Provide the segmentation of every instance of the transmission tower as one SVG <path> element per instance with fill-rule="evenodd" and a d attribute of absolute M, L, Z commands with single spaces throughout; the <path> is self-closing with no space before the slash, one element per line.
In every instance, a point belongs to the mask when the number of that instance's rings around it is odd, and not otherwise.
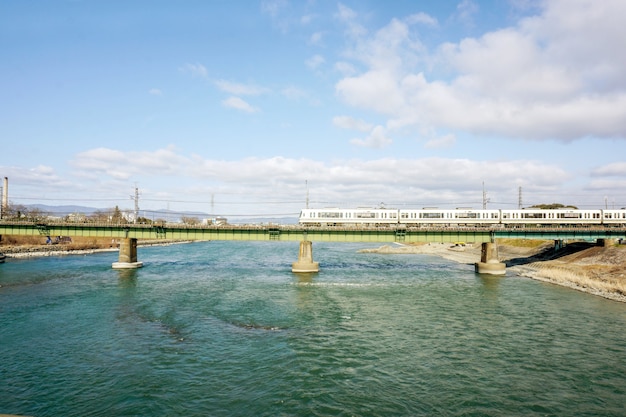
<path fill-rule="evenodd" d="M 482 202 L 483 210 L 486 210 L 487 206 L 487 203 L 490 201 L 488 197 L 487 199 L 487 193 L 485 189 L 484 182 L 483 180 L 482 187 L 483 185 L 482 198 Z"/>
<path fill-rule="evenodd" d="M 134 201 L 134 221 L 132 222 L 136 223 L 139 215 L 139 194 L 140 196 L 139 190 L 137 186 L 135 186 L 134 191 L 134 196 L 131 195 L 131 199 L 135 200 Z"/>
<path fill-rule="evenodd" d="M 308 209 L 309 207 L 309 193 L 308 184 L 308 180 L 305 180 L 306 196 L 305 208 Z"/>
<path fill-rule="evenodd" d="M 518 209 L 522 209 L 523 205 L 522 200 L 522 188 L 523 187 L 519 186 L 518 191 Z"/>

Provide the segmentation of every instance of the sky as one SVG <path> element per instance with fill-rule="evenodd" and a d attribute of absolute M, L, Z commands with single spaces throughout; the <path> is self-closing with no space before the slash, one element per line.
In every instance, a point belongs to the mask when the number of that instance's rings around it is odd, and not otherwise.
<path fill-rule="evenodd" d="M 164 208 L 175 212 L 196 211 L 227 217 L 297 215 L 302 208 L 353 207 L 421 208 L 428 207 L 516 208 L 552 202 L 587 208 L 626 208 L 626 0 L 339 0 L 205 0 L 168 1 L 162 0 L 7 0 L 0 2 L 0 177 L 8 177 L 10 204 L 81 205 L 100 208 L 134 208 L 134 192 L 138 190 L 140 215 Z"/>

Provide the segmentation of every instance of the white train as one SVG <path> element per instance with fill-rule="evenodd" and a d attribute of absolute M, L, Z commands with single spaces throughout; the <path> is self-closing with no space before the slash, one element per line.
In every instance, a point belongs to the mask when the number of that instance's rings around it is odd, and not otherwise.
<path fill-rule="evenodd" d="M 300 214 L 299 223 L 303 225 L 320 226 L 379 226 L 399 224 L 428 227 L 437 226 L 498 226 L 502 227 L 528 224 L 543 225 L 610 225 L 622 227 L 626 227 L 626 209 L 596 210 L 560 209 L 525 209 L 517 210 L 495 209 L 442 209 L 434 208 L 412 209 L 360 208 L 352 209 L 325 208 L 321 209 L 303 209 Z"/>

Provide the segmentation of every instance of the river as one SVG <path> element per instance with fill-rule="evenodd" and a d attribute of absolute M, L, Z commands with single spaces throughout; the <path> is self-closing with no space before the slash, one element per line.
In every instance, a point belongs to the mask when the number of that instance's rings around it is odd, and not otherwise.
<path fill-rule="evenodd" d="M 203 242 L 190 244 L 139 248 L 138 255 L 145 267 L 128 272 L 111 269 L 118 253 L 8 260 L 0 269 L 0 412 L 36 416 L 381 416 L 623 416 L 626 399 L 626 305 L 568 289 L 512 275 L 488 277 L 475 274 L 473 267 L 426 255 L 389 255 L 357 253 L 368 244 L 314 243 L 314 256 L 322 268 L 318 274 L 296 275 L 289 270 L 298 253 L 298 242 Z"/>

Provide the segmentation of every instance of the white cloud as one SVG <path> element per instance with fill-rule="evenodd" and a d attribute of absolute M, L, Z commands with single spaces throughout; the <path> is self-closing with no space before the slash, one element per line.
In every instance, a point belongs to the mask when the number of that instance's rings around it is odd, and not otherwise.
<path fill-rule="evenodd" d="M 225 107 L 243 111 L 249 113 L 255 113 L 259 111 L 259 109 L 251 105 L 247 102 L 239 97 L 232 96 L 222 101 L 222 105 Z"/>
<path fill-rule="evenodd" d="M 615 163 L 610 163 L 595 169 L 591 172 L 591 176 L 599 176 L 603 177 L 606 176 L 613 176 L 626 177 L 626 162 L 617 162 Z"/>
<path fill-rule="evenodd" d="M 9 196 L 11 196 L 17 184 L 20 186 L 32 186 L 38 188 L 40 191 L 39 195 L 41 195 L 41 190 L 56 189 L 69 186 L 71 185 L 70 181 L 61 177 L 53 167 L 41 164 L 33 168 L 25 169 L 9 166 L 0 166 L 2 172 L 9 180 Z"/>
<path fill-rule="evenodd" d="M 336 91 L 338 96 L 351 106 L 364 108 L 374 110 L 382 114 L 393 115 L 402 112 L 405 102 L 404 93 L 400 90 L 397 79 L 394 73 L 390 71 L 383 71 L 373 70 L 359 76 L 345 78 L 339 81 L 336 85 Z"/>
<path fill-rule="evenodd" d="M 476 13 L 477 13 L 479 9 L 478 5 L 471 0 L 463 0 L 457 5 L 456 12 L 456 18 L 461 22 L 469 26 L 473 26 L 474 23 L 473 18 Z"/>
<path fill-rule="evenodd" d="M 346 22 L 354 20 L 357 18 L 357 13 L 353 10 L 341 3 L 339 3 L 337 9 L 337 13 L 336 11 L 335 17 L 340 20 Z"/>
<path fill-rule="evenodd" d="M 354 66 L 347 62 L 342 62 L 344 61 L 335 63 L 335 70 L 336 70 L 344 76 L 349 76 L 353 75 L 357 72 Z"/>
<path fill-rule="evenodd" d="M 206 68 L 201 64 L 195 64 L 187 63 L 178 69 L 185 74 L 187 74 L 198 77 L 205 78 L 208 76 L 208 72 Z"/>
<path fill-rule="evenodd" d="M 353 139 L 349 142 L 353 144 L 353 145 L 371 148 L 383 148 L 390 145 L 392 142 L 392 140 L 386 136 L 386 129 L 381 126 L 375 126 L 371 131 L 369 135 L 364 139 Z"/>
<path fill-rule="evenodd" d="M 148 93 L 151 95 L 160 96 L 162 95 L 162 91 L 161 90 L 156 88 L 153 88 L 148 91 Z"/>
<path fill-rule="evenodd" d="M 323 64 L 325 63 L 325 59 L 323 56 L 319 55 L 315 55 L 307 59 L 305 63 L 309 68 L 314 70 L 318 68 Z"/>
<path fill-rule="evenodd" d="M 261 3 L 261 10 L 266 13 L 275 18 L 282 10 L 286 8 L 289 4 L 287 0 L 266 0 Z"/>
<path fill-rule="evenodd" d="M 447 148 L 453 146 L 456 142 L 456 138 L 454 134 L 449 134 L 443 136 L 431 139 L 424 145 L 426 149 L 427 148 L 433 149 L 434 148 Z"/>
<path fill-rule="evenodd" d="M 366 34 L 367 30 L 360 24 L 356 21 L 358 16 L 356 12 L 343 4 L 339 3 L 338 6 L 337 11 L 334 17 L 341 22 L 345 24 L 347 28 L 345 33 L 351 38 L 357 38 Z"/>
<path fill-rule="evenodd" d="M 109 177 L 115 180 L 128 180 L 136 176 L 167 175 L 176 175 L 181 174 L 186 162 L 185 158 L 178 155 L 174 147 L 170 147 L 153 151 L 124 151 L 102 147 L 93 149 L 77 154 L 70 164 L 74 169 L 79 171 L 81 177 L 94 179 L 105 177 Z"/>
<path fill-rule="evenodd" d="M 425 13 L 421 12 L 409 16 L 405 19 L 408 24 L 422 24 L 427 26 L 436 27 L 438 26 L 438 22 L 436 18 L 435 18 Z"/>
<path fill-rule="evenodd" d="M 620 17 L 626 15 L 626 2 L 615 0 L 599 2 L 588 0 L 547 0 L 539 15 L 521 20 L 517 25 L 487 33 L 478 38 L 467 38 L 457 43 L 444 44 L 429 54 L 403 21 L 396 19 L 369 37 L 361 36 L 347 55 L 365 67 L 365 71 L 347 76 L 336 83 L 336 94 L 347 104 L 388 116 L 387 127 L 391 130 L 400 128 L 462 130 L 475 134 L 509 138 L 573 140 L 588 137 L 626 138 L 626 55 L 621 53 L 626 37 L 626 27 Z M 463 2 L 460 11 L 472 12 L 472 2 Z M 441 75 L 433 70 L 442 70 Z"/>
<path fill-rule="evenodd" d="M 216 87 L 222 91 L 232 94 L 237 95 L 259 95 L 268 93 L 271 91 L 267 88 L 255 85 L 231 82 L 226 80 L 216 80 L 215 83 Z"/>
<path fill-rule="evenodd" d="M 355 119 L 351 117 L 347 116 L 338 116 L 333 118 L 332 123 L 336 126 L 343 129 L 350 129 L 365 132 L 371 131 L 373 125 L 369 123 L 362 120 Z"/>
<path fill-rule="evenodd" d="M 292 86 L 289 86 L 281 90 L 281 94 L 285 97 L 291 100 L 299 100 L 308 97 L 308 93 L 305 91 L 296 87 Z"/>
<path fill-rule="evenodd" d="M 300 23 L 303 25 L 307 25 L 311 23 L 317 16 L 312 14 L 308 14 L 301 16 L 300 21 Z"/>
<path fill-rule="evenodd" d="M 626 205 L 621 198 L 626 187 L 626 182 L 620 174 L 625 167 L 617 163 L 591 182 L 580 184 L 577 179 L 558 166 L 531 160 L 495 160 L 475 161 L 459 158 L 384 158 L 373 160 L 349 159 L 324 161 L 302 158 L 271 157 L 230 160 L 209 159 L 198 155 L 185 155 L 172 146 L 153 150 L 130 151 L 108 148 L 95 148 L 76 154 L 70 162 L 73 172 L 61 175 L 45 165 L 30 169 L 0 166 L 1 171 L 12 180 L 12 196 L 33 189 L 32 193 L 43 190 L 71 196 L 76 202 L 86 195 L 107 199 L 106 206 L 118 205 L 122 208 L 130 205 L 128 192 L 136 183 L 140 187 L 145 204 L 163 208 L 168 201 L 200 201 L 207 207 L 212 195 L 216 195 L 219 211 L 225 215 L 241 212 L 265 212 L 275 201 L 294 202 L 281 205 L 280 210 L 297 213 L 304 203 L 304 183 L 308 180 L 312 204 L 318 206 L 333 205 L 350 206 L 378 204 L 381 200 L 391 206 L 408 205 L 412 207 L 431 205 L 455 207 L 459 205 L 481 207 L 483 181 L 494 205 L 516 206 L 519 186 L 524 187 L 524 204 L 543 203 L 556 201 L 580 205 L 591 204 L 602 204 L 604 195 L 617 199 L 616 205 Z M 385 137 L 384 127 L 373 128 L 370 137 Z M 590 196 L 581 199 L 578 194 L 581 189 L 590 190 Z M 242 204 L 245 200 L 255 204 Z M 198 209 L 192 205 L 185 209 Z M 107 201 L 116 197 L 119 201 Z"/>
<path fill-rule="evenodd" d="M 322 43 L 323 35 L 324 35 L 323 32 L 316 32 L 312 34 L 309 39 L 309 43 L 313 45 L 319 45 Z"/>

